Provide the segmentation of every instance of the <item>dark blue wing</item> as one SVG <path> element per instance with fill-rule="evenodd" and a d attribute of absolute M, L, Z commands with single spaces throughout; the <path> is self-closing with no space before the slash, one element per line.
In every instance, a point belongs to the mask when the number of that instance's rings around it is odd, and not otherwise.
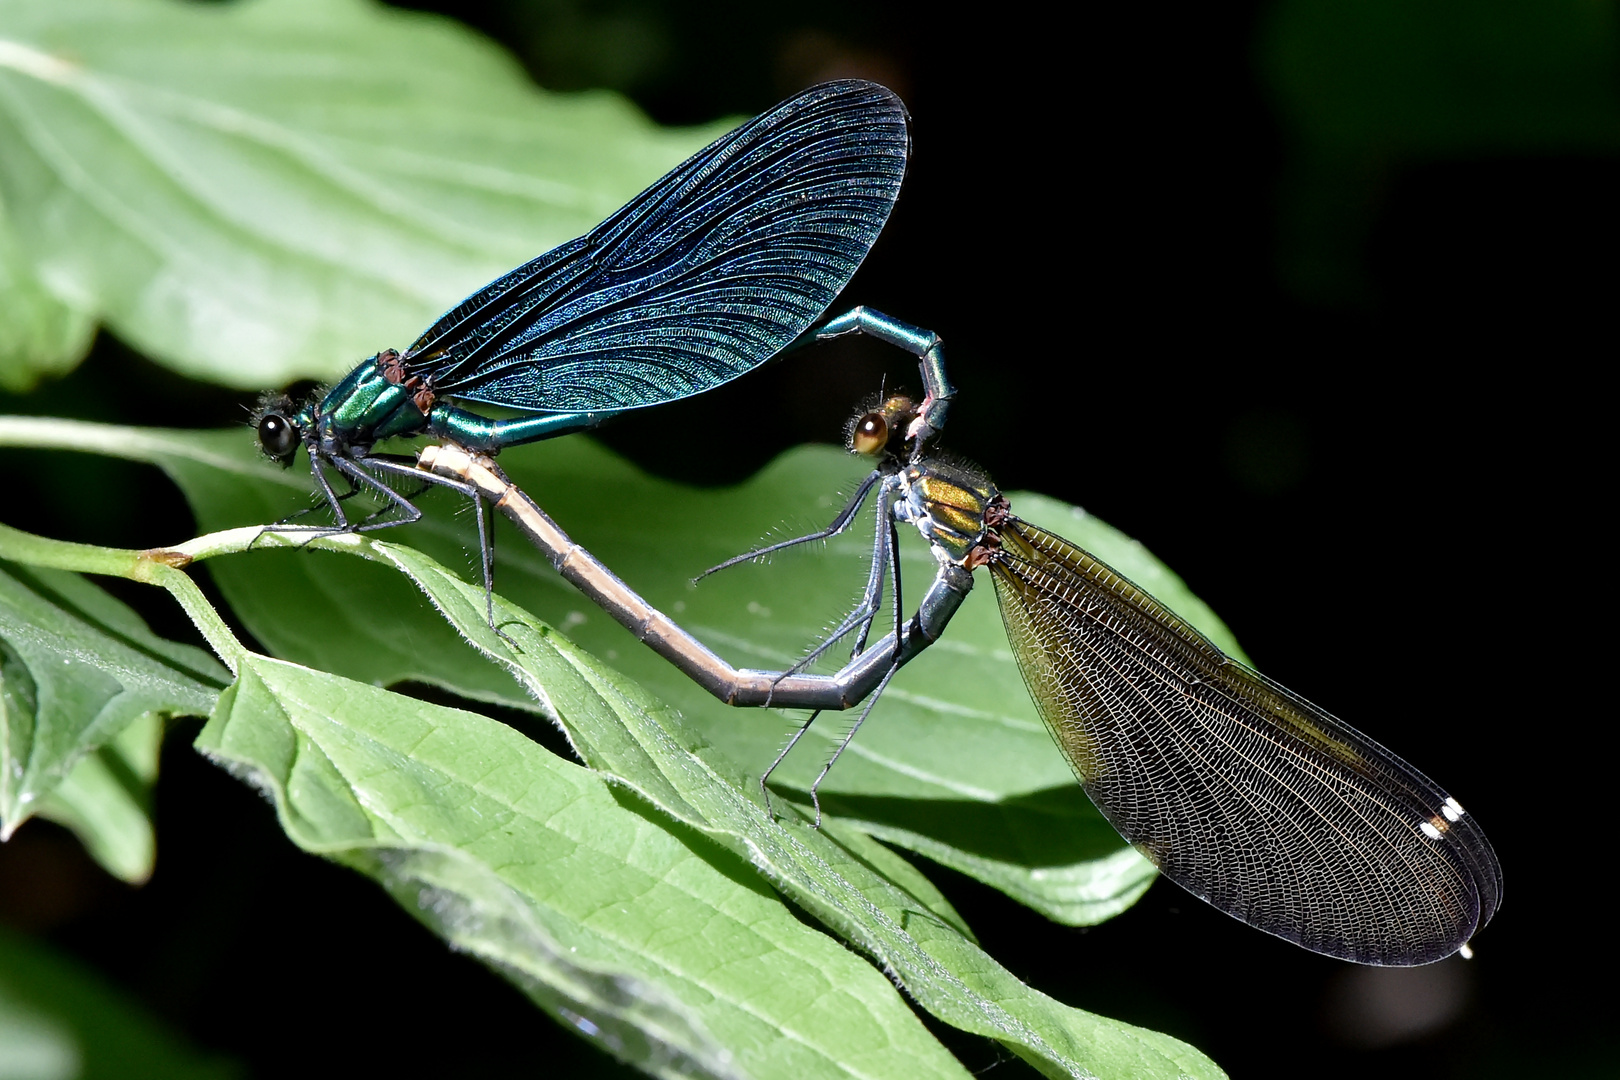
<path fill-rule="evenodd" d="M 892 92 L 871 82 L 841 81 L 810 88 L 722 137 L 674 169 L 585 236 L 565 244 L 485 286 L 439 319 L 405 354 L 412 371 L 429 376 L 441 397 L 539 411 L 618 410 L 674 400 L 718 386 L 766 361 L 811 326 L 854 274 L 887 219 L 903 178 L 909 146 L 904 106 Z"/>

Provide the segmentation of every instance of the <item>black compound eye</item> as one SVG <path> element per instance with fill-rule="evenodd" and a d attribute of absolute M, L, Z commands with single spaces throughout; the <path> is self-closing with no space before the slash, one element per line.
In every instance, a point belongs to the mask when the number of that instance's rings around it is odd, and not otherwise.
<path fill-rule="evenodd" d="M 887 420 L 882 412 L 871 412 L 858 419 L 851 433 L 851 447 L 856 453 L 869 456 L 881 453 L 885 448 L 889 440 L 889 429 Z"/>
<path fill-rule="evenodd" d="M 258 441 L 266 454 L 285 463 L 295 452 L 300 441 L 299 433 L 295 425 L 285 416 L 278 413 L 268 413 L 260 419 L 257 430 Z"/>

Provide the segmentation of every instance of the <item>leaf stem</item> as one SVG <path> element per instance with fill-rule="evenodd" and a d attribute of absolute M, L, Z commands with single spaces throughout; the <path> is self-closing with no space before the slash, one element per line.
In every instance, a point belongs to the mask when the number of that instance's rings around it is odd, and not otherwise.
<path fill-rule="evenodd" d="M 247 651 L 182 568 L 195 557 L 178 549 L 129 550 L 74 543 L 42 537 L 0 524 L 0 557 L 32 566 L 119 577 L 165 588 L 177 600 L 207 642 L 234 673 Z M 252 535 L 263 531 L 255 528 L 232 530 L 197 539 L 201 541 L 247 533 L 238 551 L 252 543 Z"/>

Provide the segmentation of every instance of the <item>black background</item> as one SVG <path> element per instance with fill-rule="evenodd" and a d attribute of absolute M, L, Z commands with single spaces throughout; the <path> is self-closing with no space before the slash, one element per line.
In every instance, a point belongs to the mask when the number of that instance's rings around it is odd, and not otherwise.
<path fill-rule="evenodd" d="M 1227 620 L 1259 667 L 1395 749 L 1451 790 L 1487 829 L 1506 871 L 1505 906 L 1476 942 L 1478 957 L 1412 973 L 1366 973 L 1265 938 L 1159 882 L 1129 914 L 1089 931 L 1056 927 L 990 890 L 942 869 L 935 875 L 991 953 L 1025 981 L 1063 1001 L 1192 1041 L 1236 1076 L 1596 1076 L 1616 1073 L 1609 991 L 1592 987 L 1608 966 L 1607 701 L 1598 705 L 1606 603 L 1595 519 L 1612 494 L 1603 383 L 1614 356 L 1620 163 L 1579 140 L 1372 141 L 1327 163 L 1343 183 L 1310 189 L 1311 133 L 1261 73 L 1269 6 L 1090 5 L 1067 13 L 896 4 L 775 8 L 579 2 L 461 5 L 453 13 L 505 42 L 547 87 L 620 87 L 663 123 L 756 113 L 805 84 L 847 74 L 877 78 L 899 90 L 913 112 L 914 162 L 892 222 L 845 296 L 942 332 L 959 394 L 944 445 L 983 464 L 1004 490 L 1033 489 L 1080 504 L 1148 544 Z M 470 1075 L 539 1066 L 545 1075 L 602 1075 L 607 1059 L 547 1020 L 495 976 L 452 954 L 359 877 L 294 851 L 260 798 L 192 753 L 187 728 L 168 740 L 157 798 L 158 874 L 139 892 L 106 880 L 53 825 L 33 823 L 0 852 L 3 917 L 87 959 L 203 1046 L 248 1062 L 265 1077 L 311 1068 L 299 1021 L 333 1033 L 316 1066 Z M 744 477 L 789 444 L 837 439 L 850 404 L 878 386 L 916 383 L 906 358 L 857 340 L 799 355 L 704 397 L 619 420 L 600 437 L 657 473 L 706 484 Z M 161 479 L 120 463 L 17 454 L 27 473 L 9 522 L 53 535 L 135 546 L 174 539 L 141 534 L 141 522 L 184 520 L 183 504 Z M 243 397 L 178 381 L 104 335 L 81 371 L 7 409 L 201 427 L 239 422 Z M 1029 1074 L 991 1044 L 941 1031 L 970 1068 Z M 1287 256 L 1298 235 L 1319 236 L 1326 276 L 1301 277 Z M 1449 1001 L 1453 1018 L 1402 1039 L 1377 1017 L 1417 1018 Z M 187 635 L 176 614 L 142 605 L 160 632 Z M 52 493 L 97 490 L 93 514 Z M 1484 68 L 1480 85 L 1538 78 Z M 413 1002 L 424 1022 L 399 1024 L 400 996 Z"/>

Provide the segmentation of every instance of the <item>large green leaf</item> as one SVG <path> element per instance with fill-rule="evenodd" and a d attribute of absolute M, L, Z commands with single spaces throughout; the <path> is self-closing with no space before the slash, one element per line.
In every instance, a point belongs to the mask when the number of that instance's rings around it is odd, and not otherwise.
<path fill-rule="evenodd" d="M 900 1078 L 967 1075 L 916 1019 L 887 978 L 832 939 L 805 925 L 737 858 L 693 832 L 676 827 L 599 774 L 561 760 L 506 726 L 476 714 L 429 704 L 284 662 L 250 656 L 197 741 L 200 749 L 272 793 L 285 830 L 303 848 L 350 864 L 380 880 L 407 908 L 451 942 L 506 974 L 558 1019 L 626 1061 L 661 1076 Z M 560 710 L 623 709 L 626 699 L 606 669 L 594 670 L 603 683 L 548 687 Z"/>
<path fill-rule="evenodd" d="M 871 858 L 878 846 L 856 833 L 840 832 L 842 843 L 804 821 L 776 822 L 757 802 L 757 789 L 727 756 L 672 710 L 504 600 L 498 601 L 499 634 L 487 624 L 484 592 L 408 547 L 375 543 L 374 549 L 404 570 L 431 597 L 436 607 L 480 650 L 507 665 L 566 730 L 573 745 L 591 765 L 612 774 L 679 821 L 701 831 L 757 866 L 776 887 L 828 926 L 872 955 L 923 1007 L 949 1024 L 999 1040 L 1050 1075 L 1217 1076 L 1220 1071 L 1200 1053 L 1172 1038 L 1069 1008 L 1023 985 L 960 931 L 953 913 L 926 894 L 911 890 L 912 874 L 887 875 L 892 862 Z"/>
<path fill-rule="evenodd" d="M 0 267 L 13 258 L 24 281 L 37 279 L 68 312 L 92 312 L 145 353 L 190 374 L 251 389 L 300 377 L 332 377 L 383 346 L 405 346 L 437 314 L 483 282 L 588 229 L 714 133 L 659 131 L 618 98 L 603 93 L 562 97 L 538 92 L 500 50 L 456 23 L 353 0 L 257 0 L 227 5 L 162 0 L 11 0 L 0 7 L 0 194 L 24 260 L 11 257 L 0 235 Z M 85 318 L 57 310 L 57 338 L 82 339 Z M 0 268 L 0 325 L 14 326 L 10 292 Z"/>
<path fill-rule="evenodd" d="M 150 870 L 151 836 L 144 819 L 144 789 L 150 782 L 158 718 L 175 715 L 206 715 L 230 676 L 219 664 L 196 648 L 163 640 L 152 634 L 130 609 L 78 575 L 57 570 L 8 564 L 0 568 L 0 840 L 8 836 L 55 792 L 51 815 L 76 828 L 106 865 L 125 878 L 140 879 Z M 142 727 L 122 746 L 114 743 L 131 724 L 145 717 Z M 0 540 L 0 554 L 16 557 L 7 532 Z"/>

